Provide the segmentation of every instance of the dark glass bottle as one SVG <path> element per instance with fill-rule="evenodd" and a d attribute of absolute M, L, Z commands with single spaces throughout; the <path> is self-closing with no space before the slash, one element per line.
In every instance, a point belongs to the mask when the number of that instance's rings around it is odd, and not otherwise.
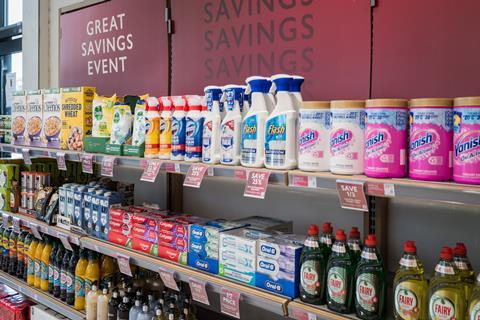
<path fill-rule="evenodd" d="M 26 230 L 22 230 L 19 235 L 17 241 L 17 267 L 16 274 L 17 278 L 22 279 L 23 279 L 23 277 L 25 266 L 25 253 L 26 255 L 25 246 L 25 239 L 28 233 Z"/>
<path fill-rule="evenodd" d="M 55 256 L 54 273 L 54 295 L 56 298 L 60 298 L 61 294 L 61 269 L 64 255 L 66 250 L 64 249 L 63 245 L 59 244 L 58 243 L 56 258 Z"/>
<path fill-rule="evenodd" d="M 12 228 L 6 228 L 2 236 L 3 252 L 3 256 L 2 265 L 1 267 L 4 272 L 8 272 L 10 258 L 9 251 L 9 245 L 10 233 L 14 231 L 13 230 Z"/>
<path fill-rule="evenodd" d="M 118 306 L 117 320 L 129 320 L 129 311 L 131 307 L 130 300 L 127 296 L 124 296 L 122 301 Z"/>
<path fill-rule="evenodd" d="M 74 305 L 75 297 L 75 287 L 74 283 L 75 275 L 75 269 L 79 258 L 77 250 L 74 250 L 71 255 L 69 262 L 69 264 L 67 270 L 67 280 L 66 278 L 67 286 L 67 296 L 66 300 L 68 305 Z"/>
<path fill-rule="evenodd" d="M 299 287 L 300 299 L 305 302 L 318 305 L 322 304 L 324 300 L 326 267 L 326 260 L 323 253 L 319 239 L 319 227 L 313 224 L 309 226 L 308 233 L 308 237 L 306 238 L 300 259 L 300 282 Z"/>
<path fill-rule="evenodd" d="M 18 261 L 17 250 L 17 242 L 18 236 L 19 234 L 13 230 L 10 234 L 9 243 L 9 257 L 8 274 L 16 276 L 17 266 Z"/>
<path fill-rule="evenodd" d="M 29 232 L 28 231 L 24 241 L 24 267 L 23 280 L 26 281 L 27 281 L 28 269 L 28 253 L 30 249 L 30 245 L 34 236 Z"/>
<path fill-rule="evenodd" d="M 108 320 L 115 320 L 117 319 L 118 307 L 120 303 L 121 300 L 120 299 L 118 291 L 114 290 L 112 294 L 112 297 L 110 298 L 108 310 Z"/>
<path fill-rule="evenodd" d="M 59 244 L 58 245 L 58 241 L 54 241 L 52 244 L 52 250 L 50 254 L 49 260 L 48 273 L 48 278 L 49 286 L 48 290 L 50 294 L 54 294 L 54 284 L 55 264 L 55 260 Z"/>
<path fill-rule="evenodd" d="M 60 298 L 62 301 L 66 301 L 67 295 L 67 274 L 69 266 L 70 256 L 71 258 L 71 253 L 69 250 L 65 250 L 65 252 L 62 260 L 60 276 Z"/>
<path fill-rule="evenodd" d="M 0 269 L 2 269 L 3 261 L 5 257 L 4 254 L 5 249 L 3 243 L 3 235 L 6 229 L 3 224 L 0 227 Z"/>

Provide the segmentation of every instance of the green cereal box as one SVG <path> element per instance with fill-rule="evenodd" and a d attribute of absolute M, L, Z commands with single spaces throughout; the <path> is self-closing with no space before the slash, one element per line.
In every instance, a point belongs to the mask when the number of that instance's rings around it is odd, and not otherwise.
<path fill-rule="evenodd" d="M 61 112 L 60 108 L 61 104 L 61 100 L 60 89 L 55 89 L 43 90 L 43 146 L 51 148 L 60 148 L 61 117 Z"/>
<path fill-rule="evenodd" d="M 19 181 L 19 165 L 11 164 L 0 164 L 0 188 L 10 188 L 13 180 Z"/>
<path fill-rule="evenodd" d="M 26 145 L 27 124 L 26 97 L 24 90 L 14 92 L 12 100 L 12 138 L 13 144 L 18 145 Z"/>
<path fill-rule="evenodd" d="M 43 120 L 43 109 L 42 111 L 43 101 L 42 94 L 40 90 L 35 91 L 28 91 L 26 98 L 27 122 L 27 132 L 26 137 L 27 145 L 34 146 L 38 147 L 43 146 L 42 138 Z"/>

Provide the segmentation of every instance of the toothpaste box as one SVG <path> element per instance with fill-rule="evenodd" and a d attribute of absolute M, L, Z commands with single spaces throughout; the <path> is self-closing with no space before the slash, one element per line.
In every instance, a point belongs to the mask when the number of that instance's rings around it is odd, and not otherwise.
<path fill-rule="evenodd" d="M 255 283 L 257 287 L 265 289 L 272 292 L 292 298 L 298 297 L 299 291 L 298 285 L 300 280 L 299 277 L 299 262 L 301 253 L 303 246 L 296 241 L 274 237 L 257 240 L 257 252 L 256 275 Z"/>
<path fill-rule="evenodd" d="M 73 191 L 73 207 L 72 224 L 71 229 L 78 232 L 83 233 L 84 231 L 84 204 L 83 200 L 84 196 L 84 192 L 88 189 L 86 186 L 81 185 L 74 188 L 70 190 Z M 68 196 L 71 192 L 67 191 L 67 202 L 68 200 Z"/>
<path fill-rule="evenodd" d="M 87 232 L 85 233 L 89 234 L 88 223 L 92 216 L 92 197 L 98 189 L 95 187 L 88 187 L 85 191 L 83 197 L 83 219 L 82 228 Z"/>
<path fill-rule="evenodd" d="M 234 221 L 236 222 L 248 225 L 250 229 L 255 229 L 265 231 L 277 231 L 287 233 L 291 233 L 293 228 L 293 221 L 286 221 L 278 219 L 260 216 L 249 216 L 251 217 L 242 218 Z"/>
<path fill-rule="evenodd" d="M 70 187 L 73 184 L 65 184 L 59 187 L 58 213 L 57 220 L 57 226 L 61 227 L 61 228 L 69 230 L 70 228 L 70 218 L 67 211 L 67 191 Z"/>
<path fill-rule="evenodd" d="M 109 239 L 108 238 L 109 226 L 109 211 L 110 207 L 116 205 L 120 205 L 123 198 L 121 193 L 115 192 L 105 192 L 104 194 L 99 196 L 95 195 L 93 198 L 100 197 L 100 207 L 98 212 L 97 210 L 97 218 L 93 219 L 94 223 L 94 235 L 98 238 L 105 240 Z"/>
<path fill-rule="evenodd" d="M 131 226 L 120 221 L 112 220 L 110 218 L 109 223 L 109 233 L 111 232 L 115 232 L 123 235 L 130 238 L 132 237 L 132 232 L 133 228 Z"/>
<path fill-rule="evenodd" d="M 193 224 L 189 226 L 189 238 L 188 261 L 188 265 L 201 270 L 209 272 L 214 274 L 218 274 L 219 264 L 219 233 L 246 226 L 245 224 L 223 221 L 225 220 L 212 220 L 214 221 L 209 221 L 204 224 Z"/>
<path fill-rule="evenodd" d="M 135 227 L 136 226 L 141 226 L 146 228 L 152 231 L 158 231 L 158 227 L 161 221 L 167 218 L 168 218 L 167 211 L 149 211 L 147 212 L 142 212 L 134 215 L 132 221 Z"/>
<path fill-rule="evenodd" d="M 219 233 L 219 275 L 228 278 L 252 285 L 255 285 L 256 281 L 255 277 L 256 273 L 257 241 L 260 239 L 271 237 L 272 233 L 266 232 L 259 230 L 247 228 L 242 228 Z"/>
<path fill-rule="evenodd" d="M 95 227 L 97 223 L 98 217 L 100 216 L 101 208 L 101 197 L 106 191 L 102 189 L 98 189 L 92 195 L 90 209 L 91 207 L 90 216 L 88 219 L 85 217 L 86 228 L 86 232 L 90 235 L 94 236 L 95 234 Z"/>

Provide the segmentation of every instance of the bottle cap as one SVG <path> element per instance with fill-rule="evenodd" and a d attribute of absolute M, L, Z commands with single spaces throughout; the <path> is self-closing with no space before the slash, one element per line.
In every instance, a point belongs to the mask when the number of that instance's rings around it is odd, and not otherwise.
<path fill-rule="evenodd" d="M 351 229 L 349 234 L 349 238 L 354 239 L 360 239 L 360 231 L 359 233 L 358 227 L 352 227 L 352 229 Z"/>
<path fill-rule="evenodd" d="M 175 111 L 181 111 L 185 110 L 186 102 L 183 96 L 174 96 L 172 97 L 171 97 Z"/>
<path fill-rule="evenodd" d="M 416 249 L 415 242 L 413 241 L 405 241 L 404 246 L 404 252 L 414 254 L 416 253 Z"/>
<path fill-rule="evenodd" d="M 97 287 L 94 283 L 94 285 L 92 285 L 92 289 L 91 290 L 93 291 L 97 291 Z"/>
<path fill-rule="evenodd" d="M 140 306 L 141 302 L 141 301 L 137 299 L 136 301 L 135 299 L 135 306 L 139 307 L 137 306 Z"/>
<path fill-rule="evenodd" d="M 376 245 L 376 236 L 373 234 L 369 234 L 365 240 L 365 245 L 368 247 L 375 247 Z"/>
<path fill-rule="evenodd" d="M 201 100 L 200 96 L 196 95 L 188 95 L 186 96 L 185 96 L 189 110 L 196 111 L 200 111 L 201 109 Z"/>
<path fill-rule="evenodd" d="M 153 97 L 149 97 L 147 100 L 147 104 L 146 109 L 148 111 L 158 111 L 159 109 L 159 103 L 157 98 Z"/>
<path fill-rule="evenodd" d="M 347 238 L 346 237 L 345 233 L 343 229 L 338 229 L 336 232 L 335 240 L 336 239 L 338 241 L 343 241 Z"/>
<path fill-rule="evenodd" d="M 290 86 L 290 91 L 293 92 L 301 92 L 301 87 L 304 81 L 304 77 L 296 75 L 292 75 L 292 80 Z"/>
<path fill-rule="evenodd" d="M 325 224 L 324 222 L 322 228 L 324 233 L 330 233 L 330 235 L 333 231 L 333 229 L 330 222 L 326 222 Z"/>
<path fill-rule="evenodd" d="M 314 236 L 318 235 L 319 231 L 319 229 L 317 225 L 313 224 L 311 224 L 308 229 L 308 235 L 310 236 Z"/>
<path fill-rule="evenodd" d="M 454 254 L 457 256 L 465 257 L 467 254 L 467 250 L 465 244 L 461 242 L 457 242 L 456 245 L 456 247 L 454 249 Z"/>
<path fill-rule="evenodd" d="M 270 89 L 272 82 L 268 78 L 260 76 L 251 76 L 246 79 L 246 82 L 248 86 L 247 93 L 251 93 L 256 92 L 268 94 Z"/>
<path fill-rule="evenodd" d="M 112 296 L 115 298 L 119 297 L 118 296 L 118 291 L 113 291 Z"/>
<path fill-rule="evenodd" d="M 104 295 L 108 294 L 108 289 L 107 288 L 103 288 L 102 292 Z"/>
<path fill-rule="evenodd" d="M 453 256 L 453 252 L 452 248 L 445 246 L 443 246 L 441 251 L 440 256 L 441 259 L 446 260 L 452 260 Z"/>
<path fill-rule="evenodd" d="M 156 316 L 161 316 L 162 314 L 162 310 L 161 309 L 157 309 L 156 312 Z"/>
<path fill-rule="evenodd" d="M 279 74 L 272 76 L 271 79 L 273 83 L 270 90 L 271 93 L 273 89 L 274 90 L 278 92 L 282 91 L 286 92 L 290 92 L 291 84 L 293 82 L 293 78 L 289 75 L 283 74 Z"/>
<path fill-rule="evenodd" d="M 129 299 L 127 296 L 124 296 L 123 299 L 123 303 L 128 303 Z"/>
<path fill-rule="evenodd" d="M 144 304 L 146 305 L 143 305 L 142 310 L 143 312 L 147 312 L 148 310 L 148 305 Z"/>

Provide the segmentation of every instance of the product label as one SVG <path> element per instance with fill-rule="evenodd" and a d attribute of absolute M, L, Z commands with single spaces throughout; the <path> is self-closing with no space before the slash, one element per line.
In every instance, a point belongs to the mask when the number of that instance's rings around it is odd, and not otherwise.
<path fill-rule="evenodd" d="M 41 276 L 41 264 L 39 260 L 35 259 L 34 265 L 35 275 L 37 275 Z"/>
<path fill-rule="evenodd" d="M 456 311 L 454 303 L 446 296 L 441 289 L 433 294 L 430 298 L 429 307 L 429 315 L 430 319 L 437 320 L 457 320 L 455 315 Z"/>
<path fill-rule="evenodd" d="M 467 270 L 469 269 L 467 263 L 463 261 L 453 261 L 455 262 L 455 266 L 460 270 Z"/>
<path fill-rule="evenodd" d="M 160 131 L 159 142 L 160 146 L 159 147 L 159 151 L 160 153 L 169 154 L 171 150 L 172 130 L 171 122 L 171 118 L 166 118 L 162 117 L 160 120 Z"/>
<path fill-rule="evenodd" d="M 60 275 L 60 285 L 61 289 L 65 289 L 65 291 L 67 286 L 66 283 L 66 272 L 65 270 L 61 270 Z"/>
<path fill-rule="evenodd" d="M 221 129 L 221 138 L 220 136 L 222 153 L 221 156 L 221 163 L 233 163 L 235 156 L 235 134 L 234 130 L 235 126 L 235 122 L 233 119 L 222 124 Z"/>
<path fill-rule="evenodd" d="M 213 132 L 212 134 L 213 121 L 209 121 L 204 123 L 203 130 L 202 147 L 203 145 L 202 156 L 202 161 L 205 162 L 210 162 L 211 160 L 212 154 L 211 156 L 212 148 L 212 138 Z"/>
<path fill-rule="evenodd" d="M 75 295 L 78 297 L 85 297 L 85 280 L 82 278 L 78 276 L 75 276 Z"/>
<path fill-rule="evenodd" d="M 339 267 L 333 267 L 328 271 L 327 282 L 327 288 L 328 294 L 331 300 L 339 304 L 345 304 L 347 295 L 346 284 L 346 279 L 347 273 L 345 268 Z"/>
<path fill-rule="evenodd" d="M 285 164 L 286 146 L 286 140 L 287 128 L 286 115 L 280 115 L 270 119 L 266 123 L 265 146 L 265 159 L 267 165 L 274 166 L 282 166 Z"/>
<path fill-rule="evenodd" d="M 74 278 L 72 274 L 73 273 L 67 272 L 66 275 L 66 289 L 67 293 L 74 293 L 75 291 L 75 287 Z"/>
<path fill-rule="evenodd" d="M 61 284 L 60 279 L 60 271 L 58 267 L 56 266 L 54 266 L 53 269 L 53 282 L 55 287 L 60 287 Z"/>
<path fill-rule="evenodd" d="M 243 163 L 252 164 L 256 162 L 257 154 L 257 143 L 258 129 L 257 116 L 253 115 L 244 119 L 242 123 L 242 138 L 241 155 Z"/>
<path fill-rule="evenodd" d="M 44 280 L 48 280 L 49 274 L 49 270 L 48 265 L 44 262 L 42 260 L 41 264 L 40 269 L 41 267 L 41 279 Z"/>
<path fill-rule="evenodd" d="M 478 180 L 480 177 L 479 161 L 480 163 L 480 108 L 462 108 L 454 112 L 453 119 L 454 143 L 454 162 L 455 168 L 454 173 L 456 177 Z"/>
<path fill-rule="evenodd" d="M 417 266 L 417 260 L 415 259 L 407 259 L 402 257 L 400 260 L 399 264 L 402 266 L 407 267 L 416 268 Z"/>
<path fill-rule="evenodd" d="M 419 306 L 420 306 L 415 290 L 421 289 L 416 283 L 410 281 L 406 281 L 398 284 L 396 288 L 394 293 L 395 301 L 395 309 L 397 314 L 403 319 L 418 319 L 420 314 Z"/>
<path fill-rule="evenodd" d="M 84 286 L 85 294 L 89 294 L 87 293 L 90 292 L 92 287 L 94 284 L 94 282 L 88 279 L 85 279 L 84 282 Z"/>
<path fill-rule="evenodd" d="M 29 257 L 28 259 L 27 270 L 27 274 L 30 275 L 34 275 L 35 273 L 35 263 L 33 259 Z"/>
<path fill-rule="evenodd" d="M 319 161 L 324 158 L 328 159 L 329 151 L 329 144 L 328 137 L 331 127 L 331 115 L 330 111 L 305 110 L 300 110 L 299 115 L 298 149 L 299 157 L 299 162 L 306 165 L 316 166 L 320 165 Z"/>
<path fill-rule="evenodd" d="M 452 266 L 440 264 L 437 264 L 435 268 L 435 271 L 442 274 L 454 275 L 455 273 L 454 269 Z"/>
<path fill-rule="evenodd" d="M 363 309 L 367 311 L 372 312 L 376 311 L 378 307 L 378 300 L 377 293 L 378 293 L 376 289 L 378 284 L 376 275 L 369 273 L 365 273 L 359 275 L 356 282 L 356 298 L 358 303 Z"/>
<path fill-rule="evenodd" d="M 333 156 L 344 155 L 348 150 L 349 152 L 354 141 L 353 138 L 353 133 L 351 130 L 343 129 L 337 129 L 330 134 L 330 151 Z"/>
<path fill-rule="evenodd" d="M 145 141 L 145 153 L 148 154 L 158 154 L 159 148 L 159 124 L 160 120 L 159 117 L 150 117 L 152 118 L 145 117 L 146 126 Z"/>
<path fill-rule="evenodd" d="M 301 267 L 300 274 L 301 288 L 306 292 L 311 295 L 317 294 L 321 286 L 320 279 L 319 275 L 317 271 L 320 267 L 318 261 L 308 260 L 303 263 Z"/>
<path fill-rule="evenodd" d="M 470 303 L 469 312 L 469 320 L 480 320 L 480 300 L 475 300 L 474 302 Z"/>
<path fill-rule="evenodd" d="M 183 156 L 185 153 L 185 130 L 186 122 L 185 118 L 178 118 L 174 117 L 173 119 L 172 117 L 172 137 L 171 144 L 172 150 L 171 152 L 172 156 Z"/>
<path fill-rule="evenodd" d="M 191 159 L 196 159 L 200 160 L 202 156 L 202 143 L 203 123 L 204 119 L 202 118 L 194 119 L 196 118 L 186 117 L 186 128 L 185 153 L 185 157 Z"/>
<path fill-rule="evenodd" d="M 54 279 L 54 268 L 52 264 L 49 264 L 48 269 L 48 279 L 49 283 L 52 283 L 53 285 Z"/>
<path fill-rule="evenodd" d="M 377 257 L 375 252 L 371 252 L 363 250 L 361 253 L 361 258 L 368 260 L 377 260 Z"/>
<path fill-rule="evenodd" d="M 345 245 L 341 244 L 339 244 L 335 243 L 332 247 L 332 251 L 338 253 L 346 253 L 346 249 Z"/>

